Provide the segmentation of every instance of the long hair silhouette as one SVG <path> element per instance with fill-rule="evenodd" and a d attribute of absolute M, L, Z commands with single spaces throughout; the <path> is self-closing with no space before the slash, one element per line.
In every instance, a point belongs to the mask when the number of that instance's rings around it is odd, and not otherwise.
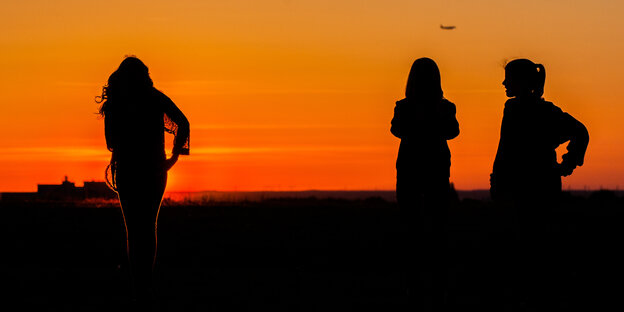
<path fill-rule="evenodd" d="M 543 64 L 536 64 L 527 59 L 516 59 L 505 65 L 505 77 L 503 84 L 506 89 L 506 95 L 511 98 L 505 103 L 499 144 L 490 181 L 492 198 L 518 200 L 527 196 L 527 190 L 536 196 L 546 198 L 553 198 L 561 192 L 561 176 L 569 176 L 577 166 L 582 166 L 589 139 L 588 132 L 584 125 L 552 103 L 543 99 L 546 72 Z M 567 153 L 562 156 L 563 162 L 559 165 L 555 149 L 560 145 L 569 141 Z"/>
<path fill-rule="evenodd" d="M 136 57 L 131 56 L 124 59 L 117 70 L 111 74 L 101 96 L 95 100 L 102 103 L 99 112 L 104 117 L 107 148 L 111 153 L 111 160 L 107 170 L 107 180 L 112 188 L 118 193 L 127 236 L 127 250 L 135 295 L 142 300 L 152 296 L 152 270 L 155 263 L 157 242 L 156 227 L 160 206 L 166 185 L 168 170 L 177 162 L 179 155 L 189 155 L 189 123 L 185 116 L 171 100 L 161 92 L 154 88 L 147 66 Z M 175 134 L 174 143 L 171 157 L 167 159 L 165 151 L 165 132 Z"/>
<path fill-rule="evenodd" d="M 126 100 L 135 97 L 140 94 L 150 92 L 153 87 L 153 82 L 149 75 L 149 69 L 142 61 L 135 57 L 129 56 L 124 59 L 117 70 L 110 75 L 107 85 L 103 87 L 103 91 L 101 96 L 97 97 L 99 102 L 105 101 L 99 109 L 99 113 L 104 117 L 107 111 L 113 110 L 115 105 L 122 105 L 121 103 Z"/>
<path fill-rule="evenodd" d="M 420 58 L 415 61 L 412 66 L 409 74 L 406 86 L 405 97 L 411 99 L 422 98 L 434 100 L 443 98 L 443 93 L 441 83 L 440 71 L 436 63 L 431 58 Z"/>
<path fill-rule="evenodd" d="M 413 64 L 409 74 L 405 93 L 406 97 L 396 103 L 391 129 L 392 134 L 401 139 L 396 167 L 397 171 L 397 197 L 400 202 L 408 197 L 419 196 L 447 196 L 449 188 L 450 166 L 450 151 L 446 141 L 457 137 L 459 133 L 459 126 L 455 117 L 456 111 L 455 105 L 443 97 L 440 74 L 437 64 L 431 58 L 419 58 Z"/>
<path fill-rule="evenodd" d="M 450 167 L 450 152 L 447 141 L 459 135 L 459 126 L 455 116 L 456 112 L 455 105 L 444 98 L 441 86 L 440 72 L 435 62 L 428 58 L 420 58 L 413 63 L 408 78 L 404 99 L 396 102 L 390 133 L 401 139 L 396 165 L 397 175 L 396 193 L 402 220 L 407 230 L 408 241 L 405 247 L 406 271 L 409 292 L 430 300 L 432 305 L 439 306 L 443 304 L 446 275 L 446 238 L 445 227 L 448 211 Z M 412 298 L 410 302 L 420 301 Z M 414 254 L 417 249 L 419 254 Z"/>
<path fill-rule="evenodd" d="M 97 97 L 95 102 L 104 103 L 100 106 L 99 113 L 102 117 L 109 115 L 108 121 L 115 118 L 110 115 L 115 115 L 115 111 L 119 111 L 118 106 L 123 106 L 125 101 L 130 101 L 150 92 L 153 87 L 153 82 L 150 77 L 148 67 L 136 57 L 131 56 L 124 59 L 117 70 L 109 77 L 107 85 L 103 87 L 102 95 Z M 105 171 L 105 175 L 106 181 L 110 188 L 117 191 L 116 181 L 117 163 L 115 157 L 112 157 L 110 162 Z M 110 152 L 113 152 L 113 145 L 117 142 L 108 142 L 109 138 L 113 141 L 112 133 L 108 133 L 107 137 L 107 147 Z M 112 122 L 107 123 L 112 125 Z"/>

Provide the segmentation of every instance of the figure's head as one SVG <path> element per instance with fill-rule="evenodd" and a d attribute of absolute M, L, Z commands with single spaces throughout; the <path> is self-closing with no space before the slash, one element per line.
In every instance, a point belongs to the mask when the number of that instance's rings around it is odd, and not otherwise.
<path fill-rule="evenodd" d="M 412 65 L 408 78 L 405 94 L 407 98 L 443 98 L 443 92 L 441 86 L 440 72 L 436 63 L 431 58 L 418 58 Z"/>
<path fill-rule="evenodd" d="M 127 56 L 121 63 L 118 69 L 109 77 L 108 86 L 112 86 L 132 89 L 137 88 L 152 87 L 153 83 L 149 75 L 148 67 L 140 60 L 134 56 Z"/>
<path fill-rule="evenodd" d="M 135 94 L 139 94 L 144 91 L 153 87 L 153 83 L 149 75 L 148 67 L 140 60 L 134 56 L 127 56 L 121 63 L 117 70 L 110 75 L 107 85 L 103 89 L 102 95 L 96 98 L 97 102 L 105 101 L 100 109 L 100 114 L 104 115 L 106 110 L 111 107 L 109 101 L 112 100 L 116 101 Z"/>
<path fill-rule="evenodd" d="M 527 59 L 516 59 L 506 64 L 505 69 L 505 80 L 502 82 L 506 89 L 506 95 L 509 97 L 532 97 L 541 98 L 544 92 L 545 76 L 545 67 L 541 64 L 536 64 Z"/>

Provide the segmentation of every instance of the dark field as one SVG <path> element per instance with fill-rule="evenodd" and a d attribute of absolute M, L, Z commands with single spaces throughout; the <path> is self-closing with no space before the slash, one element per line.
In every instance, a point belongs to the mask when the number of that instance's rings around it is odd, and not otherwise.
<path fill-rule="evenodd" d="M 402 311 L 408 309 L 404 268 L 410 265 L 404 258 L 405 250 L 418 251 L 401 225 L 396 204 L 373 198 L 367 200 L 295 199 L 229 204 L 186 205 L 164 204 L 160 213 L 158 262 L 155 275 L 160 311 Z M 114 311 L 131 309 L 125 260 L 125 239 L 120 211 L 113 207 L 94 208 L 92 204 L 56 204 L 50 203 L 8 204 L 0 204 L 3 214 L 2 275 L 6 305 L 13 301 L 20 310 Z M 555 272 L 551 296 L 560 310 L 615 311 L 622 309 L 622 220 L 624 200 L 609 192 L 598 192 L 587 198 L 567 196 L 560 206 L 552 208 L 553 213 L 536 213 L 535 217 L 546 220 L 552 233 L 546 253 L 537 253 L 531 257 L 544 257 L 544 272 Z M 510 209 L 487 202 L 465 200 L 452 206 L 448 230 L 448 273 L 447 310 L 515 311 L 523 309 L 522 289 L 544 284 L 541 279 L 529 281 L 516 278 L 524 265 L 515 248 L 518 236 L 517 221 Z"/>

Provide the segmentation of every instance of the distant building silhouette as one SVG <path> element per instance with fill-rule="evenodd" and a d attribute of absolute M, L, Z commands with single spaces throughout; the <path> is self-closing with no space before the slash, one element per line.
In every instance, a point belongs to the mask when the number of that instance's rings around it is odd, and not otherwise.
<path fill-rule="evenodd" d="M 61 184 L 37 184 L 37 192 L 6 192 L 0 193 L 0 201 L 5 202 L 45 201 L 71 201 L 89 199 L 114 199 L 117 197 L 116 193 L 109 188 L 105 182 L 93 181 L 85 181 L 83 187 L 76 187 L 74 182 L 69 181 L 67 175 Z"/>
<path fill-rule="evenodd" d="M 84 192 L 83 188 L 76 187 L 74 183 L 69 181 L 67 176 L 65 176 L 64 181 L 60 185 L 54 184 L 38 184 L 37 189 L 37 195 L 38 199 L 43 200 L 71 201 L 72 200 L 84 199 Z"/>

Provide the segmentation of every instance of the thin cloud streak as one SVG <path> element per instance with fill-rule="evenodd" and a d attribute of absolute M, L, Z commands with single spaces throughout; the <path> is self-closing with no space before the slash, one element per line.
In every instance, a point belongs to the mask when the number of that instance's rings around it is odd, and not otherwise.
<path fill-rule="evenodd" d="M 203 130 L 228 129 L 252 130 L 271 129 L 349 129 L 374 128 L 378 128 L 381 126 L 378 124 L 347 125 L 327 124 L 329 125 L 317 124 L 285 124 L 281 125 L 275 124 L 241 124 L 237 125 L 225 124 L 202 124 L 198 125 L 192 125 L 192 129 Z"/>
<path fill-rule="evenodd" d="M 77 160 L 90 161 L 107 161 L 110 157 L 110 153 L 103 148 L 83 147 L 15 147 L 11 148 L 0 148 L 0 160 L 5 161 L 73 161 Z M 372 146 L 303 146 L 273 147 L 230 147 L 226 146 L 210 147 L 198 147 L 192 149 L 192 153 L 193 159 L 204 158 L 208 156 L 217 155 L 256 154 L 280 153 L 321 152 L 372 152 L 390 150 L 394 149 L 394 146 Z"/>
<path fill-rule="evenodd" d="M 15 161 L 26 160 L 36 160 L 40 161 L 45 160 L 55 161 L 64 160 L 105 160 L 110 158 L 110 153 L 104 149 L 100 148 L 78 147 L 74 146 L 70 147 L 64 146 L 66 147 L 24 147 L 0 148 L 0 160 L 11 160 Z"/>
<path fill-rule="evenodd" d="M 387 149 L 390 147 L 384 146 L 296 146 L 292 147 L 266 147 L 252 148 L 230 147 L 213 147 L 197 148 L 193 150 L 193 155 L 220 154 L 250 153 L 291 152 L 329 151 L 374 151 Z"/>
<path fill-rule="evenodd" d="M 216 80 L 191 80 L 161 81 L 155 86 L 158 87 L 172 88 L 177 93 L 221 95 L 226 94 L 260 94 L 264 95 L 269 94 L 278 94 L 282 95 L 299 94 L 367 94 L 384 92 L 380 89 L 340 88 L 317 88 L 313 87 L 307 88 L 276 88 L 272 85 L 263 86 L 254 81 L 232 80 Z"/>
<path fill-rule="evenodd" d="M 389 152 L 394 151 L 395 147 L 393 146 L 380 146 L 373 145 L 369 146 L 300 146 L 278 147 L 264 147 L 252 148 L 230 147 L 203 147 L 192 149 L 193 160 L 203 159 L 212 156 L 218 155 L 253 154 L 281 154 L 304 153 L 308 154 L 313 153 L 325 153 L 328 155 L 332 155 L 332 153 L 343 153 L 354 152 L 359 153 L 382 152 Z"/>
<path fill-rule="evenodd" d="M 452 90 L 453 89 L 445 91 L 445 93 L 456 94 L 477 94 L 488 93 L 499 94 L 501 93 L 500 89 L 458 89 Z"/>

